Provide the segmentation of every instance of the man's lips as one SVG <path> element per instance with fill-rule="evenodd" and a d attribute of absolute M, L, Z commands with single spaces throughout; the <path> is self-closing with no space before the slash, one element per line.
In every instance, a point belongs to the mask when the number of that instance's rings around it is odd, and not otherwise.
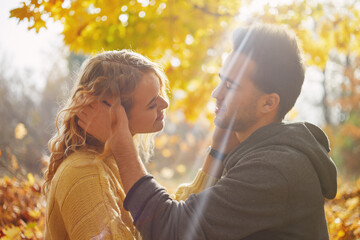
<path fill-rule="evenodd" d="M 215 110 L 215 114 L 217 114 L 221 112 L 224 112 L 225 111 L 224 107 L 222 107 L 218 105 L 217 105 Z"/>

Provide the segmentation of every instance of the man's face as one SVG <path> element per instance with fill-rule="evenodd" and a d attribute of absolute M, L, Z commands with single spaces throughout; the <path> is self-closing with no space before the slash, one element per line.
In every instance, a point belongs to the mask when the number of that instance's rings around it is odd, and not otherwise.
<path fill-rule="evenodd" d="M 211 95 L 217 100 L 217 105 L 215 123 L 218 127 L 225 128 L 229 128 L 235 131 L 245 131 L 254 125 L 259 119 L 258 113 L 259 103 L 259 99 L 263 94 L 250 80 L 256 68 L 256 63 L 245 55 L 241 54 L 231 53 L 227 58 L 221 69 L 219 74 L 221 81 Z"/>

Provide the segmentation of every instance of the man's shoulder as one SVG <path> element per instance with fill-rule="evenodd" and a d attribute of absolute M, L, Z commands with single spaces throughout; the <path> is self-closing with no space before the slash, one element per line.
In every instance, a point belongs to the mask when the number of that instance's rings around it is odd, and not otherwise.
<path fill-rule="evenodd" d="M 245 153 L 240 152 L 236 152 L 230 156 L 230 159 L 237 162 L 238 165 L 244 162 L 251 161 L 255 159 L 258 161 L 263 161 L 264 163 L 268 163 L 274 165 L 278 165 L 290 164 L 294 162 L 294 159 L 303 161 L 308 158 L 305 154 L 298 150 L 289 146 L 283 145 L 268 145 L 257 148 L 253 148 Z"/>
<path fill-rule="evenodd" d="M 307 175 L 310 177 L 316 176 L 315 175 L 314 169 L 308 157 L 302 152 L 288 146 L 282 145 L 273 145 L 255 149 L 244 154 L 233 154 L 228 162 L 227 171 L 228 171 L 233 167 L 239 167 L 253 165 L 266 167 L 270 168 L 279 173 L 286 179 L 290 179 L 297 178 L 297 176 Z"/>

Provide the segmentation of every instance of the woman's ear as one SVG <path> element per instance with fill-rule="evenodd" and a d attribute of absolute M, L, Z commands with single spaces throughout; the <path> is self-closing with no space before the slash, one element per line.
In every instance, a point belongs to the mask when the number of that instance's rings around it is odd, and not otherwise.
<path fill-rule="evenodd" d="M 278 106 L 279 108 L 280 99 L 279 95 L 276 93 L 272 93 L 270 94 L 266 94 L 263 96 L 261 112 L 265 114 L 272 112 L 277 112 Z"/>

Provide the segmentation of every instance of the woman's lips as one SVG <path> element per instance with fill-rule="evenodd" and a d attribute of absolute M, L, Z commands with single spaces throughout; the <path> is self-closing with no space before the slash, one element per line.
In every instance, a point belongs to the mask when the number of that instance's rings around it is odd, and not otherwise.
<path fill-rule="evenodd" d="M 160 121 L 164 119 L 164 114 L 162 113 L 159 115 L 158 116 L 156 120 L 159 121 Z"/>

